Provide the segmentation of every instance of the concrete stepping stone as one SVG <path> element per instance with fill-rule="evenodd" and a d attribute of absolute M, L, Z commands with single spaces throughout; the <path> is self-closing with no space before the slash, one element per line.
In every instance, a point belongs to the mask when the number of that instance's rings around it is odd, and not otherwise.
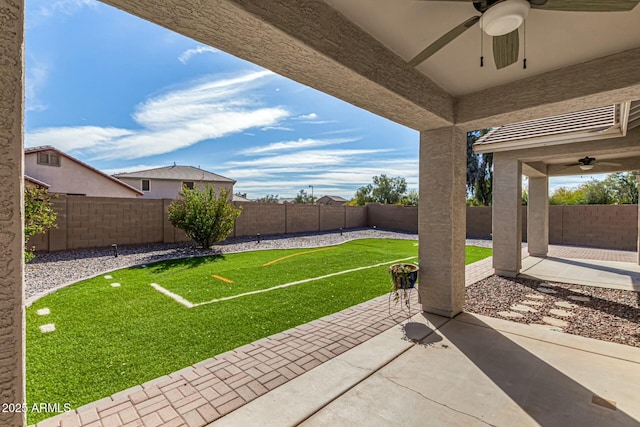
<path fill-rule="evenodd" d="M 568 296 L 568 299 L 575 301 L 586 302 L 590 301 L 590 298 L 585 296 L 575 296 L 571 295 L 573 296 Z"/>
<path fill-rule="evenodd" d="M 525 296 L 530 299 L 536 299 L 540 300 L 544 299 L 544 296 L 536 294 L 526 294 Z"/>
<path fill-rule="evenodd" d="M 556 304 L 554 305 L 564 308 L 578 308 L 579 306 L 575 304 L 564 301 L 559 301 L 554 303 Z"/>
<path fill-rule="evenodd" d="M 121 285 L 122 284 L 115 282 L 117 283 L 111 283 L 111 287 L 120 287 Z"/>
<path fill-rule="evenodd" d="M 521 314 L 516 312 L 510 311 L 499 311 L 501 312 L 497 312 L 497 314 L 507 318 L 522 318 L 525 317 Z"/>
<path fill-rule="evenodd" d="M 39 327 L 39 328 L 42 333 L 47 333 L 55 331 L 55 325 L 53 324 L 46 324 Z"/>
<path fill-rule="evenodd" d="M 543 305 L 543 303 L 538 301 L 525 300 L 521 302 L 521 304 L 535 306 L 539 306 Z"/>
<path fill-rule="evenodd" d="M 558 292 L 554 290 L 549 288 L 544 287 L 540 287 L 536 289 L 538 291 L 547 294 L 555 294 Z"/>
<path fill-rule="evenodd" d="M 544 322 L 550 325 L 558 327 L 566 327 L 569 325 L 566 321 L 552 317 L 544 316 L 542 319 Z"/>
<path fill-rule="evenodd" d="M 50 313 L 50 309 L 48 308 L 43 308 L 38 310 L 37 309 L 37 314 L 41 316 L 45 315 L 49 315 Z"/>
<path fill-rule="evenodd" d="M 105 277 L 103 278 L 108 280 L 113 278 L 114 277 L 110 275 L 106 275 L 102 277 Z"/>
<path fill-rule="evenodd" d="M 569 317 L 574 315 L 574 314 L 561 309 L 552 309 L 548 311 L 550 312 L 549 313 L 555 316 L 564 317 Z"/>
<path fill-rule="evenodd" d="M 538 310 L 528 306 L 520 304 L 517 304 L 510 307 L 511 311 L 512 310 L 524 312 L 532 312 L 534 313 L 538 311 Z"/>

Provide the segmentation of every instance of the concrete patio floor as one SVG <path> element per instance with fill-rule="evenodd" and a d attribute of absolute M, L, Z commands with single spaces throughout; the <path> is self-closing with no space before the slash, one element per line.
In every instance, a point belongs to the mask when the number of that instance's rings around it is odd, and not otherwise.
<path fill-rule="evenodd" d="M 451 320 L 432 315 L 413 317 L 429 333 L 420 345 L 407 341 L 400 326 L 391 329 L 249 403 L 212 424 L 217 427 L 253 425 L 270 426 L 391 426 L 445 425 L 450 426 L 487 425 L 504 426 L 583 426 L 590 425 L 640 426 L 640 383 L 631 379 L 640 377 L 640 349 L 537 328 L 483 316 L 464 313 Z"/>
<path fill-rule="evenodd" d="M 608 261 L 588 259 L 552 257 L 542 258 L 531 256 L 523 259 L 520 277 L 563 283 L 567 283 L 615 289 L 640 291 L 640 265 L 632 262 Z"/>

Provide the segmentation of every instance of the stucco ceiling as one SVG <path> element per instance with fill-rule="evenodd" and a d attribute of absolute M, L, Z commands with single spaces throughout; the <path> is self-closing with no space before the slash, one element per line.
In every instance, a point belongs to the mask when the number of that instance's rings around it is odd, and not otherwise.
<path fill-rule="evenodd" d="M 526 46 L 527 70 L 522 67 L 524 36 L 520 34 L 520 58 L 518 62 L 500 70 L 496 70 L 491 53 L 491 38 L 485 35 L 484 40 L 485 67 L 480 68 L 480 29 L 477 24 L 416 68 L 452 95 L 457 96 L 466 94 L 634 48 L 640 47 L 640 6 L 629 12 L 556 12 L 532 9 L 526 21 Z M 443 34 L 472 16 L 479 14 L 470 2 L 453 1 L 387 0 L 324 0 L 330 5 L 407 62 Z"/>

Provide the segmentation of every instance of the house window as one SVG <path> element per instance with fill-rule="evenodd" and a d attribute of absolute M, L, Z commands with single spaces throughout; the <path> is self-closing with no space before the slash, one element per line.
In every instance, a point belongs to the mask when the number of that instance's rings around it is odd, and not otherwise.
<path fill-rule="evenodd" d="M 150 190 L 150 181 L 147 179 L 143 179 L 142 182 L 141 187 L 142 191 L 147 192 L 151 191 Z"/>
<path fill-rule="evenodd" d="M 39 152 L 41 153 L 38 153 L 37 163 L 43 165 L 56 166 L 60 167 L 60 156 L 56 154 L 43 152 Z"/>
<path fill-rule="evenodd" d="M 183 182 L 183 186 L 189 189 L 193 190 L 194 186 L 194 182 Z"/>

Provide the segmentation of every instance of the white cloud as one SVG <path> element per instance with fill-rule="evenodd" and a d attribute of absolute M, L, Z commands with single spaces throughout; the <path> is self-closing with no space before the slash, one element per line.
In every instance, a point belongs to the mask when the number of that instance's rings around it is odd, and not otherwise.
<path fill-rule="evenodd" d="M 47 109 L 47 106 L 38 98 L 38 91 L 42 89 L 48 77 L 48 67 L 35 59 L 30 57 L 29 60 L 29 66 L 27 69 L 25 81 L 25 111 L 43 111 Z"/>
<path fill-rule="evenodd" d="M 221 79 L 195 84 L 183 89 L 174 90 L 150 99 L 138 105 L 132 117 L 141 129 L 102 128 L 93 126 L 50 128 L 36 130 L 25 135 L 26 145 L 31 146 L 50 144 L 66 151 L 82 150 L 83 154 L 94 159 L 132 159 L 167 153 L 210 139 L 214 139 L 255 128 L 276 124 L 290 114 L 282 107 L 263 107 L 258 100 L 252 99 L 249 93 L 251 89 L 264 83 L 264 79 L 274 75 L 268 71 L 257 71 L 226 79 Z"/>
<path fill-rule="evenodd" d="M 56 0 L 54 1 L 41 1 L 42 4 L 33 9 L 28 8 L 26 20 L 27 28 L 32 28 L 38 25 L 47 19 L 57 14 L 73 15 L 84 7 L 97 7 L 97 0 Z"/>
<path fill-rule="evenodd" d="M 340 139 L 300 139 L 293 141 L 285 141 L 272 143 L 265 146 L 258 146 L 247 149 L 240 153 L 246 155 L 267 154 L 280 151 L 291 150 L 341 144 L 356 141 L 360 138 L 344 138 Z"/>
<path fill-rule="evenodd" d="M 574 189 L 585 183 L 594 179 L 599 181 L 603 180 L 606 176 L 606 174 L 600 174 L 598 175 L 569 176 L 559 177 L 551 177 L 549 180 L 549 189 L 550 193 L 561 187 L 564 187 L 570 189 Z"/>
<path fill-rule="evenodd" d="M 219 50 L 209 46 L 197 46 L 196 48 L 192 48 L 187 50 L 181 54 L 178 58 L 180 62 L 186 65 L 193 56 L 205 53 L 219 53 Z"/>
<path fill-rule="evenodd" d="M 262 131 L 269 131 L 273 130 L 280 131 L 289 131 L 291 132 L 295 130 L 293 129 L 288 127 L 280 126 L 267 126 L 260 129 Z"/>
<path fill-rule="evenodd" d="M 66 127 L 44 128 L 30 132 L 25 135 L 25 147 L 32 147 L 46 145 L 51 145 L 65 152 L 78 151 L 89 148 L 110 145 L 123 138 L 129 136 L 134 135 L 134 131 L 116 128 L 108 128 L 92 126 L 81 126 L 77 127 Z"/>
<path fill-rule="evenodd" d="M 335 120 L 317 120 L 319 116 L 315 113 L 308 113 L 310 114 L 300 115 L 298 116 L 293 118 L 293 120 L 299 120 L 307 124 L 322 124 L 337 123 L 337 121 Z"/>
<path fill-rule="evenodd" d="M 295 119 L 300 120 L 314 120 L 318 118 L 318 115 L 315 113 L 309 113 L 311 114 L 301 115 L 296 117 Z"/>
<path fill-rule="evenodd" d="M 335 165 L 340 165 L 352 162 L 356 156 L 393 151 L 386 149 L 344 149 L 342 150 L 309 150 L 275 156 L 269 156 L 251 160 L 241 161 L 233 161 L 227 162 L 227 166 L 238 167 L 257 167 L 261 166 L 274 167 L 297 165 L 302 165 L 324 167 Z"/>

